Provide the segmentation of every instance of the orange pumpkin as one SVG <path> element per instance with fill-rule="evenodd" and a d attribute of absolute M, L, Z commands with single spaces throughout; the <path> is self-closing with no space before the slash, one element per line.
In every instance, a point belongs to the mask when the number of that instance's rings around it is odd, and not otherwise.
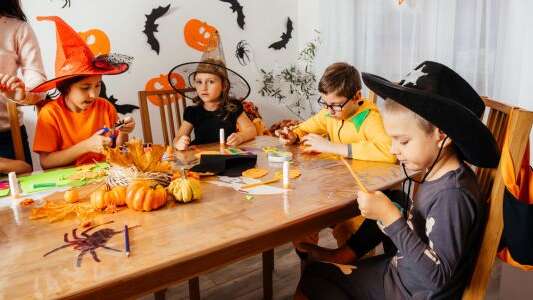
<path fill-rule="evenodd" d="M 134 183 L 127 188 L 126 197 L 126 203 L 129 208 L 134 210 L 141 211 L 149 211 L 157 209 L 161 207 L 167 203 L 167 193 L 166 189 L 159 185 L 154 188 L 150 187 L 148 184 L 140 182 L 141 183 Z"/>
<path fill-rule="evenodd" d="M 126 203 L 126 187 L 121 186 L 117 186 L 109 190 L 104 187 L 97 190 L 91 194 L 90 201 L 91 204 L 94 208 L 102 210 L 104 209 L 107 211 L 112 212 L 116 211 L 116 206 L 124 206 Z"/>
<path fill-rule="evenodd" d="M 71 190 L 67 190 L 64 194 L 64 200 L 69 203 L 74 203 L 79 201 L 79 193 L 77 189 L 69 189 Z"/>
<path fill-rule="evenodd" d="M 95 56 L 102 55 L 110 53 L 110 48 L 111 48 L 109 39 L 106 33 L 99 29 L 90 29 L 84 32 L 78 32 L 81 37 L 87 44 Z"/>
<path fill-rule="evenodd" d="M 161 74 L 157 77 L 154 77 L 147 81 L 145 85 L 145 90 L 150 91 L 169 90 L 173 90 L 168 80 L 167 75 Z M 185 88 L 185 82 L 183 78 L 180 74 L 176 73 L 170 73 L 170 79 L 174 85 L 179 88 Z M 164 104 L 160 97 L 156 96 L 157 95 L 148 96 L 148 100 L 156 106 L 160 106 Z M 171 101 L 173 102 L 176 99 L 172 97 Z"/>
<path fill-rule="evenodd" d="M 196 19 L 191 19 L 185 24 L 184 29 L 184 35 L 185 41 L 187 45 L 196 50 L 204 52 L 208 51 L 217 46 L 218 42 L 218 32 L 216 28 L 200 20 Z"/>

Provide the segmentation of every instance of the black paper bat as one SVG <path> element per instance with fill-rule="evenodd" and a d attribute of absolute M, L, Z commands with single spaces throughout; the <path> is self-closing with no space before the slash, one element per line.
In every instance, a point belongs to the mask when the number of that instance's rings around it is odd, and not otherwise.
<path fill-rule="evenodd" d="M 104 82 L 102 80 L 101 85 L 101 89 L 99 97 L 107 99 L 109 102 L 113 104 L 118 113 L 123 114 L 132 113 L 135 109 L 139 109 L 139 107 L 135 105 L 128 104 L 120 105 L 122 104 L 117 104 L 118 100 L 113 95 L 107 96 L 107 90 Z"/>
<path fill-rule="evenodd" d="M 240 28 L 244 30 L 245 21 L 244 20 L 245 16 L 243 12 L 243 8 L 240 4 L 238 0 L 219 0 L 222 2 L 226 2 L 231 4 L 230 9 L 232 9 L 232 11 L 237 13 L 237 23 Z"/>
<path fill-rule="evenodd" d="M 143 32 L 146 35 L 148 44 L 150 45 L 152 50 L 154 50 L 158 55 L 160 50 L 160 46 L 158 41 L 155 37 L 153 33 L 158 32 L 158 24 L 155 24 L 156 20 L 167 13 L 170 8 L 170 4 L 165 7 L 160 6 L 156 8 L 152 9 L 151 13 L 149 15 L 145 15 L 146 19 L 145 26 Z"/>
<path fill-rule="evenodd" d="M 278 41 L 271 44 L 268 48 L 272 48 L 276 50 L 280 50 L 281 48 L 285 48 L 289 41 L 292 37 L 293 26 L 292 22 L 290 18 L 288 18 L 286 25 L 286 32 L 282 33 L 281 38 L 282 39 Z"/>

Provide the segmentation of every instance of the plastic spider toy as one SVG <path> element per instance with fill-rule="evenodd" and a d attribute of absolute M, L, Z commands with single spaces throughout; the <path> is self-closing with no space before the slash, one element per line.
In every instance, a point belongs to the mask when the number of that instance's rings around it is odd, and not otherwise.
<path fill-rule="evenodd" d="M 237 44 L 235 52 L 235 55 L 240 64 L 243 66 L 247 65 L 250 61 L 250 59 L 248 53 L 250 53 L 250 50 L 248 49 L 249 45 L 245 40 L 240 40 Z"/>
<path fill-rule="evenodd" d="M 117 252 L 121 252 L 123 251 L 106 246 L 107 241 L 115 235 L 124 232 L 122 231 L 116 231 L 110 228 L 104 228 L 89 234 L 89 231 L 96 227 L 114 222 L 110 221 L 102 224 L 90 227 L 81 233 L 81 237 L 76 234 L 77 228 L 72 229 L 72 236 L 73 240 L 69 240 L 68 233 L 64 233 L 64 241 L 66 244 L 52 250 L 43 255 L 43 258 L 50 254 L 61 249 L 72 246 L 73 249 L 81 251 L 77 258 L 76 266 L 80 268 L 83 256 L 89 252 L 96 262 L 100 262 L 95 250 L 98 248 L 102 248 Z"/>

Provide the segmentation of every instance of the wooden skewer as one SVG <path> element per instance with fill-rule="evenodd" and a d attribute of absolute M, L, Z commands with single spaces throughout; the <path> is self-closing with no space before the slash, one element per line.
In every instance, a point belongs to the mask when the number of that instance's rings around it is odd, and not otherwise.
<path fill-rule="evenodd" d="M 341 160 L 345 165 L 348 169 L 352 176 L 355 180 L 360 189 L 366 193 L 368 193 L 368 191 L 361 181 L 357 175 L 352 169 L 351 167 L 346 160 L 342 157 L 341 156 Z"/>
<path fill-rule="evenodd" d="M 246 184 L 248 185 L 241 186 L 241 189 L 247 189 L 258 186 L 263 185 L 264 185 L 276 182 L 280 180 L 281 179 L 279 176 L 275 176 L 275 177 L 269 180 L 259 182 L 251 184 Z"/>

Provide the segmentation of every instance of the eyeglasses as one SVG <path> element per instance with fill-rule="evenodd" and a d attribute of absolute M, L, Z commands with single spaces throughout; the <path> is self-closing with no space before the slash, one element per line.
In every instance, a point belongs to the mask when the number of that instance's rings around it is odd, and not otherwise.
<path fill-rule="evenodd" d="M 352 99 L 347 99 L 344 103 L 340 104 L 329 104 L 320 97 L 317 99 L 317 103 L 323 107 L 329 109 L 329 110 L 334 112 L 338 112 L 342 111 L 343 107 Z"/>

